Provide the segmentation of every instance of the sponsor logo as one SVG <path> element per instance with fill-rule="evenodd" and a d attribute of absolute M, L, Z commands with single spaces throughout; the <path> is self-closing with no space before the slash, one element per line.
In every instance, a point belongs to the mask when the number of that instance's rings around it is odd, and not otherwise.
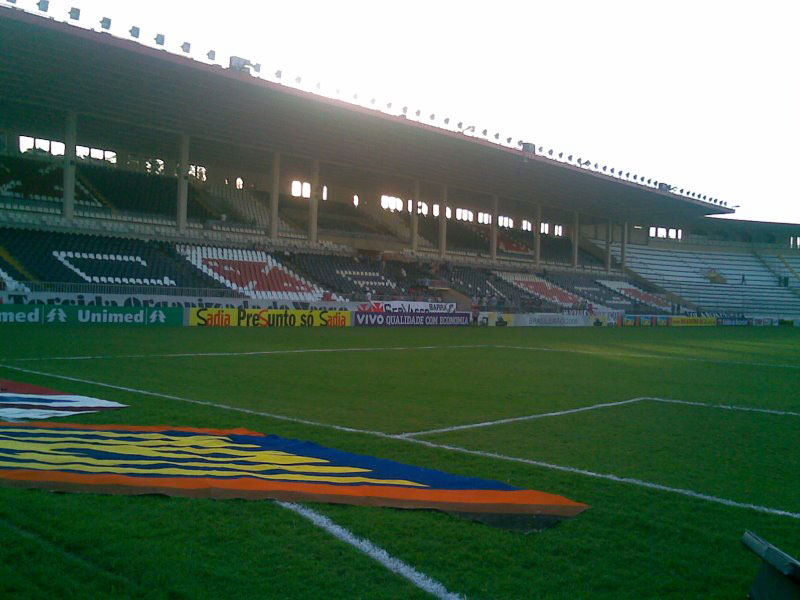
<path fill-rule="evenodd" d="M 65 311 L 59 308 L 55 308 L 50 310 L 47 314 L 46 319 L 48 323 L 52 323 L 56 321 L 63 323 L 67 321 L 67 317 Z"/>
<path fill-rule="evenodd" d="M 199 308 L 190 310 L 189 324 L 195 326 L 224 327 L 232 326 L 245 327 L 346 327 L 351 325 L 351 313 L 348 311 L 269 309 L 220 308 L 216 309 Z"/>
<path fill-rule="evenodd" d="M 20 307 L 12 305 L 6 305 L 0 313 L 0 323 L 36 323 L 40 322 L 41 316 L 41 312 L 39 308 L 25 310 Z"/>

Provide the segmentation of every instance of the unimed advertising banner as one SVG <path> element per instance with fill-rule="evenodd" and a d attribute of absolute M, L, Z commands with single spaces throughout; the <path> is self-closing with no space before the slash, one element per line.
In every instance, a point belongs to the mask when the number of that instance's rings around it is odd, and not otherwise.
<path fill-rule="evenodd" d="M 351 313 L 347 311 L 253 309 L 236 308 L 190 308 L 188 325 L 195 326 L 224 327 L 230 326 L 249 327 L 347 327 L 351 325 Z"/>
<path fill-rule="evenodd" d="M 167 325 L 178 326 L 183 325 L 183 309 L 166 307 L 162 308 L 138 307 L 66 306 L 18 305 L 0 305 L 0 324 L 9 323 L 32 323 L 48 325 L 118 324 L 127 325 L 163 326 Z"/>
<path fill-rule="evenodd" d="M 378 327 L 385 326 L 470 326 L 472 316 L 468 313 L 391 313 L 357 312 L 353 313 L 354 325 Z"/>

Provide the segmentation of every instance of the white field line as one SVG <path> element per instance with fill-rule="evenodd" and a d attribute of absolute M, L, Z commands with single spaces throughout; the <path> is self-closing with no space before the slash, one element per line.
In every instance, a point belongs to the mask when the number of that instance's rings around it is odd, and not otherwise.
<path fill-rule="evenodd" d="M 338 525 L 329 518 L 301 505 L 281 501 L 277 501 L 278 505 L 296 513 L 332 535 L 338 539 L 345 542 L 379 563 L 390 571 L 403 577 L 417 587 L 442 600 L 460 600 L 462 596 L 449 592 L 441 583 L 418 571 L 403 561 L 390 555 L 384 550 L 366 539 L 358 537 L 348 530 Z"/>
<path fill-rule="evenodd" d="M 673 487 L 632 478 L 616 476 L 612 474 L 598 473 L 582 469 L 534 460 L 509 456 L 496 453 L 475 450 L 435 443 L 415 438 L 395 438 L 433 448 L 442 449 L 476 456 L 526 464 L 594 478 L 629 484 L 641 487 L 674 493 L 696 499 L 704 500 L 732 507 L 748 509 L 768 514 L 800 520 L 800 513 L 787 511 L 748 503 L 739 502 L 686 489 Z"/>
<path fill-rule="evenodd" d="M 576 474 L 670 492 L 694 498 L 734 507 L 749 509 L 761 512 L 800 520 L 800 514 L 753 504 L 744 503 L 708 495 L 693 491 L 610 474 L 597 473 L 586 470 L 528 459 L 440 444 L 424 440 L 376 431 L 366 430 L 319 422 L 205 401 L 190 399 L 68 376 L 43 372 L 7 365 L 0 364 L 1 368 L 108 388 L 195 404 L 298 423 L 354 433 L 360 433 L 388 439 L 398 440 L 461 453 L 495 459 L 516 462 Z"/>
<path fill-rule="evenodd" d="M 664 355 L 641 353 L 627 353 L 587 350 L 567 349 L 547 347 L 541 347 L 506 345 L 493 345 L 494 348 L 504 349 L 523 350 L 591 355 L 598 355 L 604 357 L 643 358 L 651 359 L 684 361 L 739 366 L 761 367 L 795 369 L 800 369 L 800 364 L 789 364 L 753 362 L 681 356 Z"/>
<path fill-rule="evenodd" d="M 529 415 L 508 418 L 492 421 L 488 421 L 471 424 L 459 425 L 435 429 L 400 434 L 396 437 L 405 438 L 430 434 L 451 432 L 468 429 L 487 427 L 542 418 L 559 416 L 583 412 L 608 407 L 614 407 L 639 402 L 645 398 L 634 398 L 628 400 L 599 404 L 555 412 L 533 414 Z"/>
<path fill-rule="evenodd" d="M 354 433 L 364 433 L 381 436 L 392 437 L 381 432 L 365 430 L 282 415 L 206 401 L 186 398 L 167 394 L 111 384 L 64 375 L 48 373 L 20 367 L 0 364 L 0 368 L 5 368 L 16 371 L 98 386 L 133 393 L 211 407 L 292 422 L 308 425 L 322 427 Z"/>
<path fill-rule="evenodd" d="M 771 409 L 733 405 L 712 404 L 692 401 L 688 401 L 655 397 L 643 397 L 638 400 L 654 401 L 657 402 L 675 404 L 704 407 L 733 411 L 739 411 L 778 415 L 783 416 L 789 416 L 800 417 L 800 412 Z"/>
<path fill-rule="evenodd" d="M 112 355 L 61 356 L 45 357 L 17 358 L 0 359 L 13 362 L 54 361 L 77 361 L 111 359 L 138 358 L 173 358 L 196 357 L 223 357 L 274 355 L 317 353 L 362 352 L 387 351 L 432 350 L 490 348 L 495 346 L 488 344 L 471 345 L 419 346 L 397 347 L 366 347 L 332 348 L 300 349 L 229 352 L 179 353 Z"/>
<path fill-rule="evenodd" d="M 613 407 L 647 401 L 702 407 L 732 411 L 741 411 L 784 416 L 800 416 L 799 412 L 732 405 L 722 405 L 698 402 L 652 397 L 638 397 L 623 401 L 604 403 L 561 411 L 545 413 L 539 413 L 471 424 L 467 424 L 400 434 L 395 437 L 408 438 L 431 434 L 452 432 L 462 430 L 494 426 L 543 418 L 560 416 L 609 407 Z"/>

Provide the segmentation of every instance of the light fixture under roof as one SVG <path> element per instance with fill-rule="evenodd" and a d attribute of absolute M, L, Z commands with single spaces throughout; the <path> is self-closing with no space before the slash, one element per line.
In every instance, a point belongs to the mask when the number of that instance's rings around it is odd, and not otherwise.
<path fill-rule="evenodd" d="M 165 42 L 165 36 L 162 34 L 157 34 L 154 39 L 155 43 L 158 45 L 163 46 Z"/>
<path fill-rule="evenodd" d="M 39 0 L 37 3 L 37 7 L 39 10 L 43 12 L 47 12 L 49 7 L 49 0 Z"/>
<path fill-rule="evenodd" d="M 107 17 L 103 17 L 100 22 L 101 28 L 106 30 L 110 29 L 111 23 L 111 19 Z"/>
<path fill-rule="evenodd" d="M 209 50 L 206 56 L 207 56 L 208 60 L 214 61 L 216 57 L 216 54 L 214 50 Z"/>
<path fill-rule="evenodd" d="M 129 34 L 134 38 L 139 38 L 140 34 L 140 28 L 136 26 L 132 26 L 130 30 L 129 29 Z"/>
<path fill-rule="evenodd" d="M 188 42 L 184 42 L 181 46 L 181 50 L 185 53 L 189 53 L 191 48 L 191 44 Z"/>
<path fill-rule="evenodd" d="M 80 12 L 81 12 L 79 8 L 72 7 L 69 11 L 69 18 L 76 21 L 80 19 Z"/>

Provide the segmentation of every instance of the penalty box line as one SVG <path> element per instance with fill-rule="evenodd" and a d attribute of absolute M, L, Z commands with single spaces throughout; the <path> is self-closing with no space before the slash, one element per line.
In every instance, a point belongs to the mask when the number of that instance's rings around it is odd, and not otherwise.
<path fill-rule="evenodd" d="M 508 424 L 518 422 L 522 422 L 541 418 L 554 417 L 583 412 L 604 408 L 620 406 L 648 401 L 654 402 L 702 407 L 734 411 L 750 412 L 775 415 L 800 417 L 800 412 L 789 411 L 732 405 L 721 405 L 692 401 L 688 401 L 655 397 L 636 397 L 631 399 L 616 402 L 604 403 L 560 411 L 534 414 L 481 422 L 399 434 L 398 438 L 410 438 L 432 434 L 443 433 Z"/>
<path fill-rule="evenodd" d="M 380 347 L 321 348 L 303 349 L 274 350 L 252 351 L 224 352 L 146 354 L 108 355 L 61 356 L 45 357 L 15 358 L 6 358 L 1 360 L 16 362 L 56 361 L 77 361 L 140 358 L 176 358 L 209 357 L 226 357 L 299 354 L 314 353 L 333 353 L 385 351 L 436 350 L 493 348 L 492 344 L 477 344 L 475 345 L 416 346 Z"/>
<path fill-rule="evenodd" d="M 800 365 L 773 363 L 738 361 L 722 359 L 713 359 L 707 358 L 639 353 L 612 352 L 544 347 L 521 346 L 511 345 L 495 345 L 492 347 L 500 349 L 523 350 L 545 352 L 555 352 L 588 355 L 597 355 L 603 357 L 636 358 L 683 361 L 725 365 L 757 367 L 781 368 L 790 369 L 800 369 Z"/>
<path fill-rule="evenodd" d="M 199 400 L 190 399 L 171 395 L 100 382 L 70 376 L 37 371 L 20 367 L 0 364 L 0 368 L 113 389 L 149 396 L 157 397 L 265 417 L 290 422 L 354 433 L 365 434 L 386 439 L 408 442 L 432 448 L 441 449 L 481 457 L 520 463 L 574 474 L 668 492 L 732 507 L 747 509 L 768 514 L 800 520 L 800 513 L 726 499 L 693 491 L 611 474 L 594 472 L 582 469 L 534 460 L 436 443 L 425 440 L 377 431 L 367 430 L 314 421 Z"/>

